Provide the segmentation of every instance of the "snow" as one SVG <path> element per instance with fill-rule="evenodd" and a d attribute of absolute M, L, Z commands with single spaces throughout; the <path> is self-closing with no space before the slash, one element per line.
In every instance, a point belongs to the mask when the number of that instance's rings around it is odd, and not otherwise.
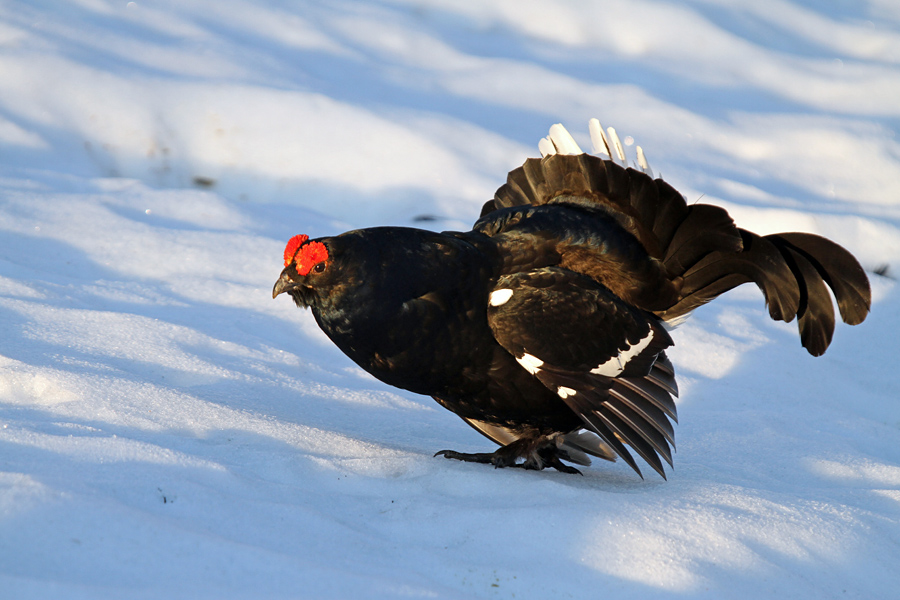
<path fill-rule="evenodd" d="M 588 2 L 402 0 L 317 2 L 10 0 L 0 6 L 0 525 L 0 596 L 7 598 L 671 598 L 892 598 L 900 582 L 900 390 L 893 363 L 900 302 L 893 277 L 900 262 L 900 13 L 894 0 L 822 3 L 799 0 L 615 0 Z M 387 224 L 466 229 L 509 171 L 533 155 L 552 124 L 562 122 L 585 149 L 592 116 L 615 128 L 631 157 L 640 143 L 653 169 L 689 197 L 726 206 L 740 225 L 760 233 L 797 229 L 826 235 L 849 248 L 869 271 L 875 302 L 870 318 L 858 327 L 840 326 L 826 356 L 812 359 L 800 347 L 795 325 L 769 321 L 758 290 L 746 286 L 703 308 L 672 334 L 681 393 L 674 472 L 641 481 L 621 462 L 584 468 L 584 476 L 490 468 L 431 457 L 437 450 L 488 451 L 492 444 L 431 400 L 385 386 L 356 368 L 288 298 L 270 299 L 284 245 L 293 234 L 326 235 L 357 227 Z"/>

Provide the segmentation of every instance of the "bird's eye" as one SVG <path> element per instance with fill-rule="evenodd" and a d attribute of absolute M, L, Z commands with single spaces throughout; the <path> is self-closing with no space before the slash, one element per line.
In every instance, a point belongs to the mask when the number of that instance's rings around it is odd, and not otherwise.
<path fill-rule="evenodd" d="M 316 273 L 320 273 L 324 272 L 326 267 L 326 263 L 322 262 L 317 264 L 313 267 L 313 271 Z"/>

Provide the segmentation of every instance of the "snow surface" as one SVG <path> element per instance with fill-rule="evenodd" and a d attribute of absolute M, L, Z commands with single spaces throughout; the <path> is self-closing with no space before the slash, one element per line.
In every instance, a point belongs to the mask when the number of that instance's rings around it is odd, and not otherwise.
<path fill-rule="evenodd" d="M 900 388 L 894 354 L 900 323 L 900 299 L 892 276 L 900 266 L 900 5 L 894 0 L 755 0 L 618 0 L 587 2 L 404 0 L 320 2 L 7 0 L 0 11 L 0 598 L 47 598 L 895 598 L 900 580 Z M 431 457 L 436 450 L 485 451 L 492 444 L 429 399 L 383 386 L 350 363 L 287 298 L 270 299 L 286 239 L 385 223 L 445 229 L 467 228 L 508 172 L 532 155 L 551 124 L 563 122 L 585 148 L 590 116 L 616 127 L 625 145 L 642 144 L 654 169 L 691 199 L 722 204 L 742 226 L 763 233 L 793 229 L 825 234 L 852 250 L 871 274 L 875 300 L 872 316 L 859 327 L 839 326 L 829 353 L 815 360 L 802 351 L 794 325 L 770 322 L 757 289 L 745 286 L 703 309 L 673 334 L 680 387 L 677 466 L 668 479 L 638 479 L 625 464 L 594 464 L 582 476 L 494 469 Z"/>

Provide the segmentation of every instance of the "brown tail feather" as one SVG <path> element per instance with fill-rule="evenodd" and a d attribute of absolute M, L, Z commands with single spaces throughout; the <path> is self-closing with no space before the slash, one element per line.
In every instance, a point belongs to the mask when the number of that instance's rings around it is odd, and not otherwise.
<path fill-rule="evenodd" d="M 795 232 L 766 236 L 778 240 L 804 256 L 815 268 L 834 293 L 843 322 L 854 325 L 861 324 L 868 314 L 871 303 L 871 293 L 869 283 L 864 271 L 858 262 L 846 249 L 823 237 L 807 233 Z"/>
<path fill-rule="evenodd" d="M 835 325 L 835 317 L 833 303 L 822 277 L 812 264 L 801 254 L 788 246 L 778 246 L 800 285 L 800 303 L 798 325 L 800 332 L 802 345 L 814 356 L 819 356 L 824 353 L 831 341 Z"/>

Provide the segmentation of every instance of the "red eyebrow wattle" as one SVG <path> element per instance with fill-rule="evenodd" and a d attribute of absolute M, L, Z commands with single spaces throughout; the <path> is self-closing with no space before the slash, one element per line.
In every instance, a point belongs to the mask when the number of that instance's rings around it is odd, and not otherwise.
<path fill-rule="evenodd" d="M 284 266 L 290 265 L 297 251 L 309 238 L 307 235 L 301 234 L 292 237 L 287 244 L 284 251 Z"/>
<path fill-rule="evenodd" d="M 327 260 L 329 256 L 326 246 L 322 243 L 317 241 L 313 241 L 301 247 L 296 257 L 296 264 L 297 272 L 301 275 L 306 276 L 315 265 Z"/>

